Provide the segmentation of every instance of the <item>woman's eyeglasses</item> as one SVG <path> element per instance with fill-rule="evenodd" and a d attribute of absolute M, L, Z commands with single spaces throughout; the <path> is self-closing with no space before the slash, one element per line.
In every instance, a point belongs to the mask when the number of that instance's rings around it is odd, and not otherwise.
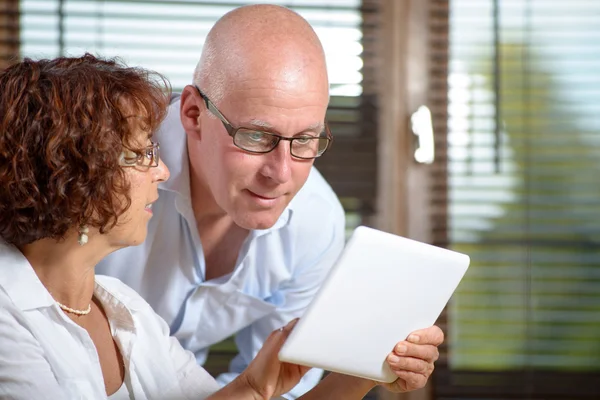
<path fill-rule="evenodd" d="M 159 154 L 159 143 L 150 142 L 152 143 L 140 152 L 136 152 L 128 149 L 124 149 L 121 155 L 120 162 L 121 166 L 128 167 L 134 167 L 136 166 L 148 168 L 153 167 L 157 167 L 160 161 Z"/>

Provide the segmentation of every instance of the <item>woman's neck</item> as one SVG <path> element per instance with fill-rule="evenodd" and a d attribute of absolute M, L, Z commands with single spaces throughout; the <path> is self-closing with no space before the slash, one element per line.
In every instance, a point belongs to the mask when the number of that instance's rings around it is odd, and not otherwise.
<path fill-rule="evenodd" d="M 57 302 L 74 309 L 85 310 L 91 303 L 94 289 L 95 265 L 110 252 L 100 241 L 99 237 L 82 246 L 78 244 L 77 233 L 67 235 L 64 240 L 42 239 L 27 245 L 22 246 L 20 250 L 30 263 L 42 283 Z"/>

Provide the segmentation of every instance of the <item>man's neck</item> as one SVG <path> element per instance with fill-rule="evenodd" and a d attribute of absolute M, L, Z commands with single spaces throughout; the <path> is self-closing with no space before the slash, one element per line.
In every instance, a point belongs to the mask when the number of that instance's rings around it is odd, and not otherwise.
<path fill-rule="evenodd" d="M 214 197 L 205 183 L 203 174 L 190 162 L 189 166 L 190 188 L 191 201 L 197 229 L 202 245 L 206 265 L 205 280 L 211 280 L 228 274 L 233 271 L 242 246 L 250 231 L 236 225 L 232 218 L 216 203 Z"/>
<path fill-rule="evenodd" d="M 205 182 L 205 178 L 203 173 L 198 166 L 194 164 L 191 159 L 197 157 L 188 146 L 189 162 L 188 160 L 189 170 L 189 182 L 191 202 L 195 219 L 198 226 L 218 224 L 223 220 L 228 219 L 228 215 L 217 203 L 208 186 Z"/>
<path fill-rule="evenodd" d="M 205 280 L 211 280 L 229 274 L 234 270 L 236 261 L 244 241 L 248 235 L 249 231 L 238 226 L 226 212 L 216 205 L 214 199 L 209 193 L 208 189 L 200 184 L 199 179 L 192 178 L 190 183 L 192 203 L 196 226 L 202 246 L 206 265 Z"/>
<path fill-rule="evenodd" d="M 230 273 L 235 269 L 236 263 L 243 244 L 248 236 L 249 231 L 238 226 L 233 221 L 229 216 L 225 216 L 212 220 L 205 219 L 201 222 L 197 223 L 197 227 L 202 245 L 205 261 L 206 268 L 205 273 L 205 280 L 209 280 L 221 277 Z"/>

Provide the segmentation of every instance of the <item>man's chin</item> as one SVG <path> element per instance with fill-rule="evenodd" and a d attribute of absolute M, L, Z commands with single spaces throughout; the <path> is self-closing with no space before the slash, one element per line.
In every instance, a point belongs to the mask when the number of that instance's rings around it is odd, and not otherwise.
<path fill-rule="evenodd" d="M 238 218 L 236 218 L 235 223 L 239 226 L 245 229 L 252 230 L 263 230 L 268 229 L 274 226 L 278 220 L 282 213 L 275 213 L 271 211 L 266 216 L 264 212 L 249 212 L 242 215 L 238 215 Z"/>

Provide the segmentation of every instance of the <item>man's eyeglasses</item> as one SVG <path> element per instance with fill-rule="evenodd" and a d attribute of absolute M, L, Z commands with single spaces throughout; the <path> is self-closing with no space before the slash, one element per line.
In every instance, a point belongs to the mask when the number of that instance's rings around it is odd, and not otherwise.
<path fill-rule="evenodd" d="M 313 159 L 319 157 L 327 150 L 331 143 L 333 138 L 326 122 L 324 132 L 318 136 L 314 136 L 306 134 L 295 136 L 290 138 L 268 132 L 241 127 L 237 128 L 232 125 L 205 94 L 196 86 L 194 86 L 198 91 L 201 97 L 205 102 L 207 109 L 215 116 L 220 119 L 229 135 L 233 140 L 235 146 L 247 152 L 261 154 L 268 153 L 275 149 L 281 140 L 290 141 L 290 151 L 292 156 L 301 159 Z"/>
<path fill-rule="evenodd" d="M 150 142 L 152 143 L 140 152 L 135 152 L 125 148 L 121 154 L 120 162 L 121 166 L 128 167 L 134 167 L 136 166 L 149 168 L 152 167 L 158 167 L 160 159 L 159 154 L 159 143 Z"/>

